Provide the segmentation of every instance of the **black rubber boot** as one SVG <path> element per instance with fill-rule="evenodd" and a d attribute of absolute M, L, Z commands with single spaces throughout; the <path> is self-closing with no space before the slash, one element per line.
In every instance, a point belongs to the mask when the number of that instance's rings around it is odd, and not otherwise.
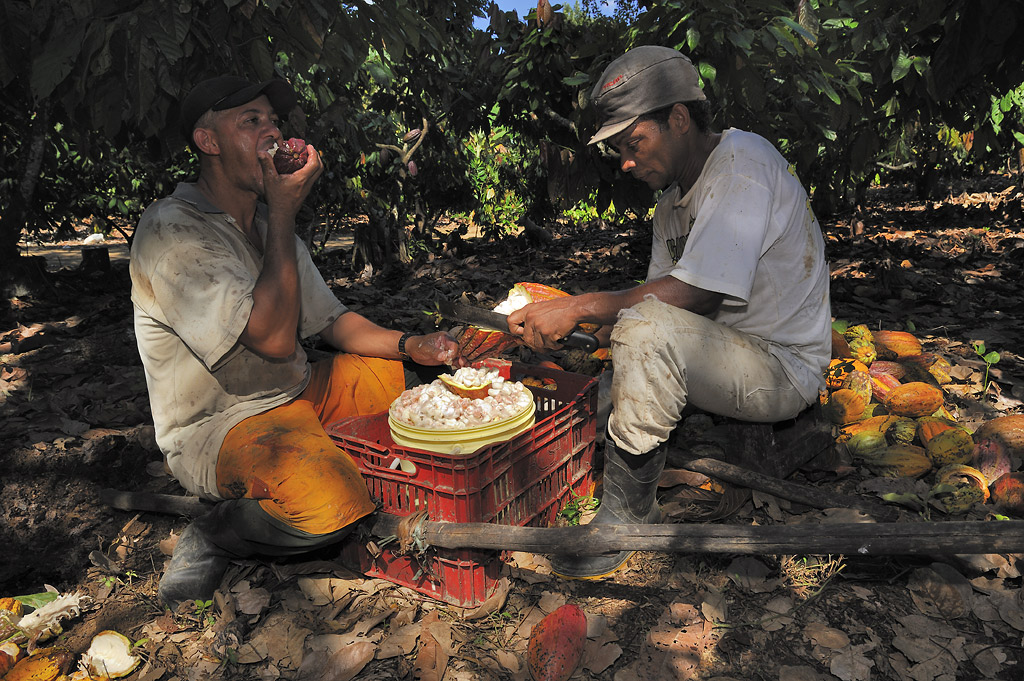
<path fill-rule="evenodd" d="M 661 512 L 656 502 L 657 485 L 666 461 L 667 447 L 663 444 L 651 451 L 641 455 L 632 455 L 619 449 L 609 436 L 606 443 L 604 463 L 603 492 L 600 507 L 590 524 L 655 524 L 662 520 Z M 634 552 L 629 550 L 611 554 L 588 556 L 556 555 L 551 559 L 552 571 L 559 576 L 578 579 L 595 579 L 606 576 L 620 568 Z"/>
<path fill-rule="evenodd" d="M 255 499 L 234 499 L 217 503 L 209 513 L 195 520 L 182 532 L 169 565 L 160 582 L 158 590 L 160 600 L 173 609 L 186 600 L 210 600 L 219 585 L 231 559 L 255 556 L 287 556 L 308 552 L 339 541 L 349 534 L 355 523 L 328 534 L 314 535 L 291 527 L 266 513 Z"/>

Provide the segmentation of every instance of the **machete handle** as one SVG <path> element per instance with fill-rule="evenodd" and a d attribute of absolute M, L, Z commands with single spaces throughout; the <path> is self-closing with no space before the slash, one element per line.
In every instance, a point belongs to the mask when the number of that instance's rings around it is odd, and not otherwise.
<path fill-rule="evenodd" d="M 562 344 L 572 347 L 577 347 L 582 349 L 589 353 L 593 353 L 598 349 L 599 345 L 598 341 L 595 335 L 575 329 L 570 335 L 561 340 Z"/>

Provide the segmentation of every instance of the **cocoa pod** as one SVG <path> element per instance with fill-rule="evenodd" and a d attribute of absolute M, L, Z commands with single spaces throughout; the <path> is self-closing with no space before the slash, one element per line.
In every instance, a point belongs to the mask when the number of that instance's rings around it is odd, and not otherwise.
<path fill-rule="evenodd" d="M 1011 457 L 1006 447 L 998 441 L 987 437 L 979 438 L 975 435 L 975 443 L 971 458 L 971 465 L 983 473 L 989 482 L 992 483 L 1011 471 Z"/>
<path fill-rule="evenodd" d="M 938 498 L 942 501 L 948 513 L 961 513 L 966 512 L 975 505 L 984 503 L 990 496 L 988 482 L 982 473 L 970 466 L 958 464 L 952 464 L 941 467 L 935 474 L 936 482 L 934 489 L 940 486 L 951 486 L 954 490 L 937 493 Z"/>
<path fill-rule="evenodd" d="M 871 388 L 872 397 L 879 402 L 884 404 L 885 400 L 893 389 L 901 385 L 900 381 L 892 375 L 887 373 L 880 373 L 876 374 L 870 374 Z M 875 364 L 879 363 L 876 360 Z"/>
<path fill-rule="evenodd" d="M 831 330 L 831 356 L 833 359 L 852 358 L 852 352 L 848 343 L 841 333 L 834 329 Z"/>
<path fill-rule="evenodd" d="M 418 169 L 416 164 L 414 161 L 410 160 L 407 165 L 408 172 L 411 177 L 416 177 L 418 173 Z"/>
<path fill-rule="evenodd" d="M 918 355 L 899 358 L 899 362 L 905 369 L 907 373 L 905 378 L 909 381 L 917 381 L 942 385 L 949 383 L 953 380 L 949 373 L 952 369 L 950 362 L 944 358 L 931 353 L 925 353 Z"/>
<path fill-rule="evenodd" d="M 408 131 L 402 136 L 402 141 L 406 143 L 412 143 L 416 141 L 421 136 L 422 132 L 421 128 L 416 128 Z"/>
<path fill-rule="evenodd" d="M 855 458 L 863 460 L 878 454 L 888 446 L 885 435 L 880 432 L 867 430 L 858 433 L 844 442 L 848 452 Z"/>
<path fill-rule="evenodd" d="M 529 670 L 534 681 L 567 681 L 580 665 L 585 647 L 587 630 L 586 616 L 580 608 L 573 604 L 565 604 L 547 615 L 532 629 L 527 647 L 527 661 Z"/>
<path fill-rule="evenodd" d="M 870 402 L 873 393 L 871 376 L 865 371 L 854 370 L 847 375 L 841 387 L 851 390 L 864 397 L 866 403 Z"/>
<path fill-rule="evenodd" d="M 873 332 L 874 341 L 879 357 L 887 359 L 894 358 L 916 356 L 922 354 L 922 346 L 920 341 L 909 332 L 901 331 L 880 330 Z"/>
<path fill-rule="evenodd" d="M 900 417 L 891 423 L 884 433 L 885 438 L 890 445 L 903 444 L 911 444 L 916 435 L 916 421 L 907 417 Z"/>
<path fill-rule="evenodd" d="M 836 389 L 844 387 L 844 383 L 851 372 L 855 371 L 868 372 L 868 367 L 858 360 L 850 359 L 832 359 L 826 371 L 825 376 L 827 386 L 831 389 Z"/>
<path fill-rule="evenodd" d="M 927 447 L 929 441 L 936 435 L 946 430 L 956 427 L 955 422 L 944 418 L 932 415 L 917 417 L 917 437 L 923 446 Z"/>
<path fill-rule="evenodd" d="M 930 438 L 925 448 L 928 455 L 934 466 L 938 468 L 948 465 L 965 465 L 970 461 L 974 451 L 974 442 L 970 434 L 962 428 L 955 427 L 943 431 Z"/>
<path fill-rule="evenodd" d="M 999 509 L 1019 515 L 1024 515 L 1024 472 L 1011 472 L 1002 476 L 992 484 L 990 489 L 992 501 Z"/>
<path fill-rule="evenodd" d="M 976 439 L 991 439 L 1003 444 L 1011 455 L 1024 455 L 1024 414 L 1011 414 L 998 417 L 982 424 L 975 432 Z"/>
<path fill-rule="evenodd" d="M 901 444 L 889 446 L 876 455 L 866 460 L 867 465 L 881 475 L 889 477 L 920 477 L 932 470 L 932 464 L 924 449 L 914 445 Z"/>
<path fill-rule="evenodd" d="M 846 425 L 841 428 L 837 441 L 844 442 L 862 432 L 875 432 L 882 435 L 899 417 L 892 415 L 879 415 L 866 418 L 861 421 Z"/>
<path fill-rule="evenodd" d="M 940 389 L 922 382 L 911 382 L 902 384 L 892 389 L 888 394 L 884 404 L 891 413 L 902 416 L 915 417 L 930 415 L 943 406 L 944 395 Z"/>
<path fill-rule="evenodd" d="M 904 366 L 898 362 L 883 360 L 876 360 L 869 368 L 869 373 L 873 376 L 880 374 L 886 374 L 891 376 L 900 381 L 901 381 L 906 374 L 906 370 Z"/>
<path fill-rule="evenodd" d="M 860 420 L 863 415 L 868 402 L 864 396 L 850 389 L 842 388 L 831 393 L 823 406 L 823 414 L 833 423 L 840 425 L 850 424 Z"/>
<path fill-rule="evenodd" d="M 278 146 L 273 156 L 273 160 L 276 171 L 280 174 L 290 174 L 302 168 L 307 162 L 309 155 L 309 151 L 304 140 L 297 138 L 290 138 Z"/>
<path fill-rule="evenodd" d="M 877 357 L 876 349 L 874 343 L 870 340 L 864 337 L 858 337 L 849 341 L 849 345 L 852 353 L 853 358 L 857 359 L 865 364 L 869 365 L 875 361 Z"/>
<path fill-rule="evenodd" d="M 71 652 L 63 648 L 51 647 L 37 652 L 16 662 L 4 677 L 4 681 L 54 681 L 67 672 L 74 658 Z"/>

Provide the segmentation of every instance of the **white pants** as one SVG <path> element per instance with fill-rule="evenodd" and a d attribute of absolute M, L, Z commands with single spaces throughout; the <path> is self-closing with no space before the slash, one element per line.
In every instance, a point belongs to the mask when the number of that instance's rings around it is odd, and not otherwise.
<path fill-rule="evenodd" d="M 609 418 L 608 433 L 620 448 L 632 454 L 646 453 L 668 439 L 688 402 L 703 411 L 747 421 L 774 422 L 793 418 L 809 405 L 792 383 L 779 360 L 771 354 L 765 341 L 714 322 L 707 318 L 648 297 L 644 302 L 621 312 L 611 335 L 611 351 L 614 369 L 611 390 L 612 411 Z"/>

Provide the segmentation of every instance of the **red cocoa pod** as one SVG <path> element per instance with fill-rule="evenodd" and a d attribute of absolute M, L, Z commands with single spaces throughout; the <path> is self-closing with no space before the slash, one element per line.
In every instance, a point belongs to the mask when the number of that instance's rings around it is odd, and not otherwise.
<path fill-rule="evenodd" d="M 979 438 L 975 435 L 975 443 L 972 455 L 972 466 L 981 472 L 989 482 L 993 483 L 1004 475 L 1010 472 L 1011 466 L 1011 458 L 1008 450 L 1000 441 L 988 438 Z"/>
<path fill-rule="evenodd" d="M 279 174 L 290 174 L 302 168 L 307 162 L 309 155 L 309 151 L 304 140 L 297 138 L 290 138 L 279 145 L 273 156 L 275 168 Z"/>
<path fill-rule="evenodd" d="M 411 177 L 416 177 L 418 173 L 417 166 L 415 162 L 410 160 L 408 163 L 408 172 Z"/>
<path fill-rule="evenodd" d="M 1011 472 L 1003 475 L 991 485 L 990 492 L 993 503 L 1000 509 L 1020 515 L 1024 515 L 1024 472 Z"/>
<path fill-rule="evenodd" d="M 880 374 L 886 374 L 900 380 L 906 375 L 906 371 L 905 367 L 897 362 L 882 360 L 877 360 L 869 366 L 869 373 L 873 376 Z"/>
<path fill-rule="evenodd" d="M 527 650 L 527 659 L 529 671 L 535 681 L 565 681 L 571 677 L 581 662 L 586 640 L 587 628 L 586 616 L 580 608 L 573 604 L 565 604 L 547 615 L 532 629 Z"/>

